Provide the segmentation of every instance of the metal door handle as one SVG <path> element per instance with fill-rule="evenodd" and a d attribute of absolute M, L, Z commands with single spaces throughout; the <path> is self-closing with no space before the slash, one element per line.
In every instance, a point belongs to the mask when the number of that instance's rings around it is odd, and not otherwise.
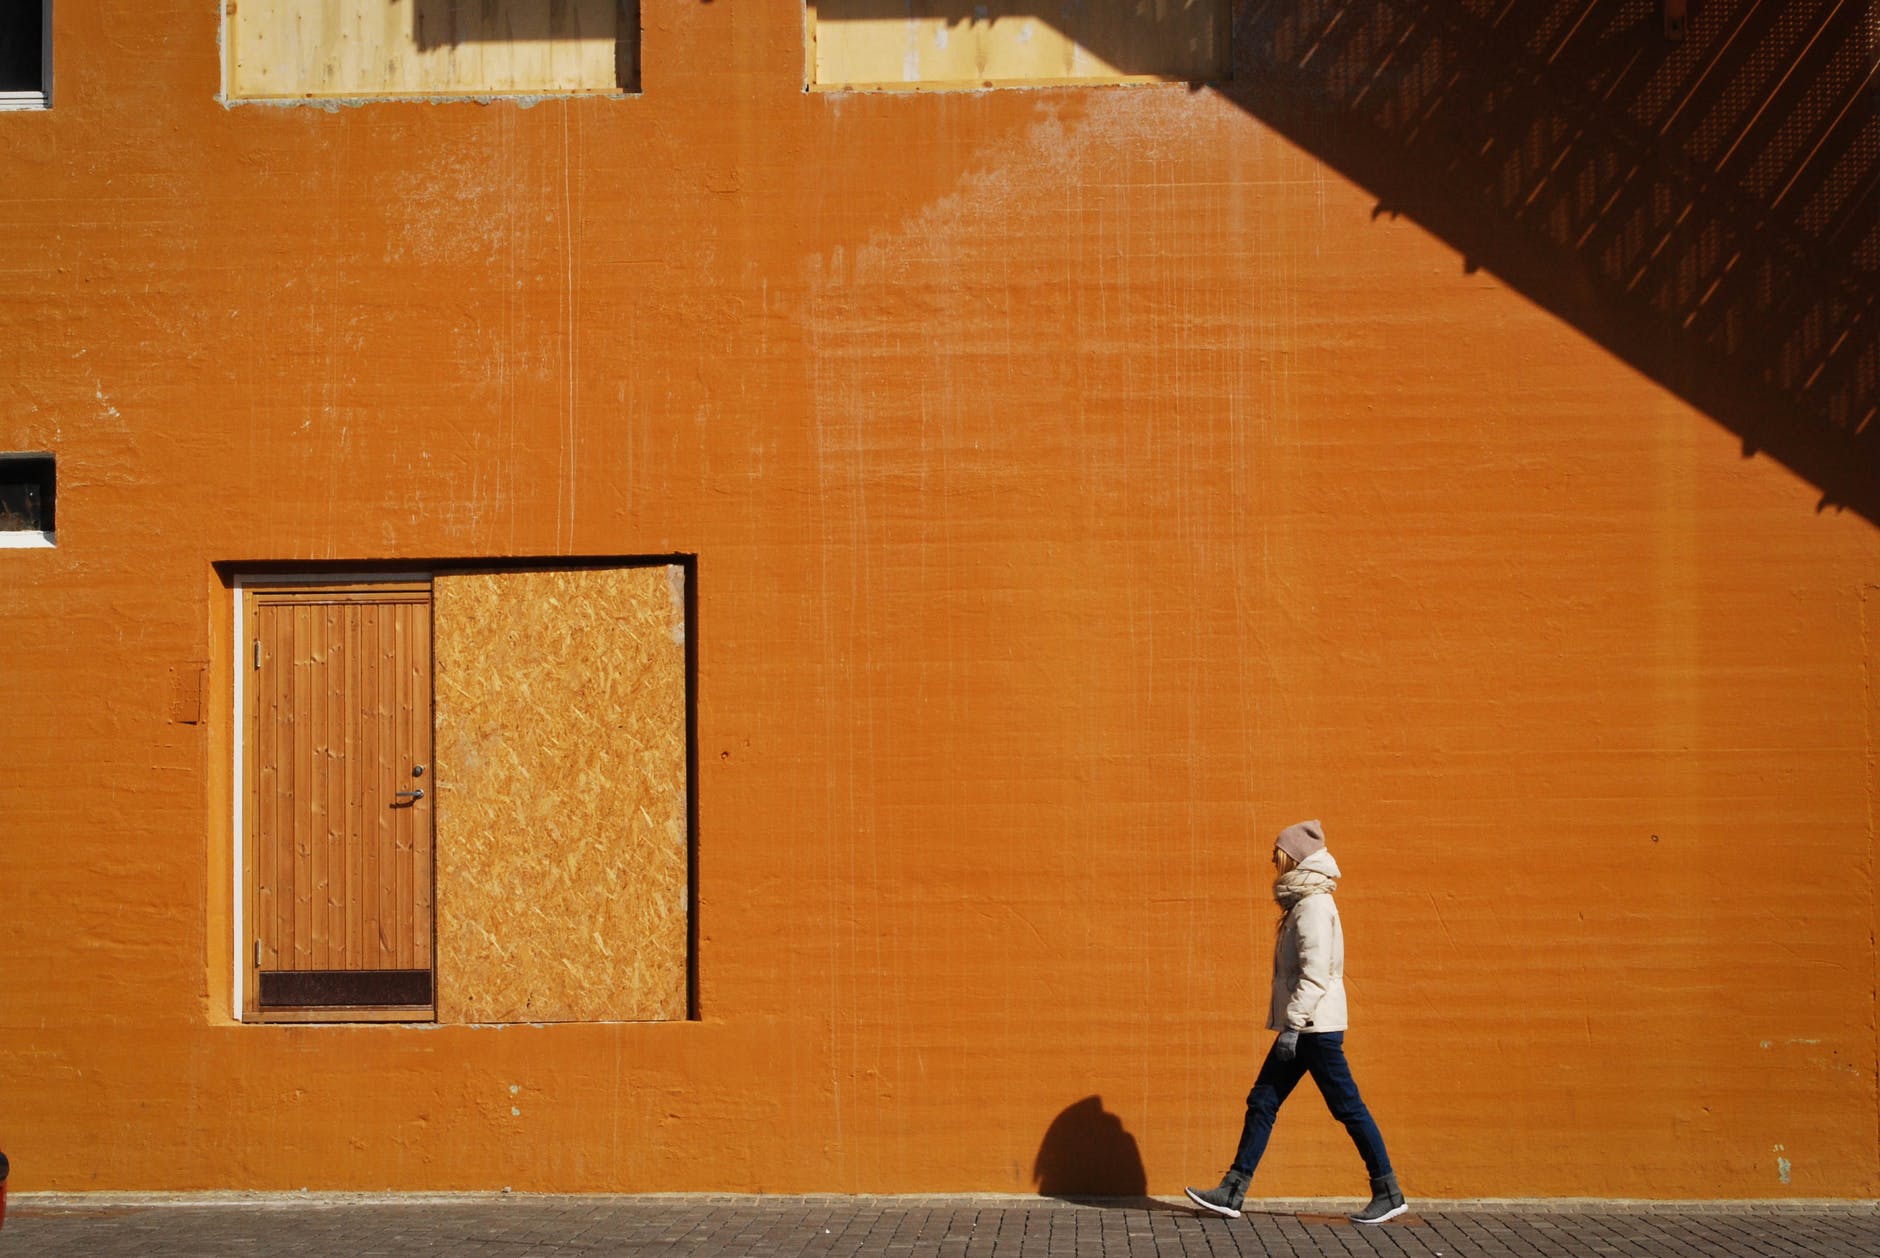
<path fill-rule="evenodd" d="M 421 787 L 413 790 L 395 792 L 394 799 L 408 799 L 413 800 L 422 799 L 426 793 Z"/>

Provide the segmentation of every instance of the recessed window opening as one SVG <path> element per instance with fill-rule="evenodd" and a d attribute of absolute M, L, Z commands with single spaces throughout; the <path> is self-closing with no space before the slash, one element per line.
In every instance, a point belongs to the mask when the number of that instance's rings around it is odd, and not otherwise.
<path fill-rule="evenodd" d="M 54 544 L 56 483 L 54 456 L 46 453 L 0 453 L 0 547 L 50 546 Z"/>
<path fill-rule="evenodd" d="M 43 109 L 49 104 L 50 30 L 50 0 L 13 0 L 0 9 L 0 110 Z"/>
<path fill-rule="evenodd" d="M 695 949 L 689 569 L 679 556 L 543 564 L 479 562 L 422 573 L 245 575 L 235 577 L 234 736 L 234 1014 L 244 1022 L 437 1022 L 457 1024 L 690 1020 L 695 1014 Z"/>

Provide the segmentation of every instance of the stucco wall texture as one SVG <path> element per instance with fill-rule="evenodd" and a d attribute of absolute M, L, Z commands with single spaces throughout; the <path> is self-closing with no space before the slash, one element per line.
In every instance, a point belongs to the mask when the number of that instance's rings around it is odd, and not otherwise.
<path fill-rule="evenodd" d="M 1260 1054 L 1271 936 L 1269 840 L 1286 822 L 1321 816 L 1343 867 L 1354 1066 L 1412 1195 L 1880 1196 L 1874 876 L 1876 529 L 1582 334 L 1219 95 L 1187 86 L 885 95 L 804 93 L 800 6 L 647 0 L 637 98 L 290 108 L 219 104 L 216 5 L 59 0 L 55 108 L 0 120 L 0 447 L 58 454 L 58 547 L 0 552 L 0 1133 L 16 1189 L 1029 1190 L 1053 1119 L 1093 1095 L 1134 1139 L 1151 1192 L 1219 1176 Z M 245 1026 L 230 1022 L 230 600 L 215 564 L 696 553 L 699 1021 L 541 1026 Z M 1363 1168 L 1309 1089 L 1285 1111 L 1256 1194 L 1359 1194 Z M 172 669 L 209 664 L 204 722 L 173 722 Z"/>

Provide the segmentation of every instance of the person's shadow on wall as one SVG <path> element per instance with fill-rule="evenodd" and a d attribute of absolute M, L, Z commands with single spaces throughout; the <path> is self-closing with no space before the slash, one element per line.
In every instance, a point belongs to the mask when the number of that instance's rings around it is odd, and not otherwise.
<path fill-rule="evenodd" d="M 1033 1177 L 1042 1196 L 1058 1198 L 1146 1198 L 1147 1175 L 1136 1142 L 1117 1115 L 1105 1110 L 1100 1095 L 1091 1095 L 1063 1109 L 1046 1130 L 1034 1164 Z"/>

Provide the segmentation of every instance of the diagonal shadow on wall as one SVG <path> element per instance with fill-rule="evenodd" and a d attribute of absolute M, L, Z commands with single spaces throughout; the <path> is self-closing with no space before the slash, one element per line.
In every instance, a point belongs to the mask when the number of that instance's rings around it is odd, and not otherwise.
<path fill-rule="evenodd" d="M 1848 507 L 1880 523 L 1880 315 L 1876 180 L 1880 178 L 1877 24 L 1864 0 L 1720 0 L 1694 5 L 1681 42 L 1668 39 L 1659 0 L 1242 0 L 1235 15 L 1234 76 L 1214 89 L 1379 197 L 1378 213 L 1404 214 L 1738 434 L 1746 455 L 1766 451 L 1821 490 L 1820 506 Z"/>
<path fill-rule="evenodd" d="M 1821 490 L 1819 506 L 1848 507 L 1880 523 L 1880 325 L 1876 179 L 1880 179 L 1880 27 L 1867 0 L 1692 0 L 1681 40 L 1668 37 L 1664 0 L 1226 0 L 1234 5 L 1231 79 L 1205 85 L 1378 197 L 1378 213 L 1404 215 L 1739 435 L 1746 452 L 1776 457 Z M 1110 65 L 1143 70 L 1128 22 L 1068 23 L 1052 0 L 1006 0 L 997 13 L 1058 25 Z M 965 0 L 880 0 L 882 11 L 972 21 Z"/>

